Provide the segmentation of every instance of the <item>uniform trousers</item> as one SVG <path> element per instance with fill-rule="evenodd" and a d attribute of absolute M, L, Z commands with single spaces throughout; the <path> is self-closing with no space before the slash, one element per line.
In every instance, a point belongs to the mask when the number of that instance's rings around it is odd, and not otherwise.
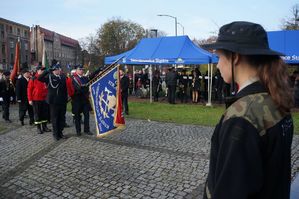
<path fill-rule="evenodd" d="M 27 102 L 20 102 L 19 105 L 19 119 L 20 121 L 24 121 L 24 118 L 26 114 L 26 111 L 28 111 L 28 113 L 30 120 L 30 124 L 33 124 L 34 118 L 33 107 Z"/>
<path fill-rule="evenodd" d="M 128 95 L 126 94 L 122 94 L 121 97 L 122 99 L 123 111 L 125 114 L 129 114 L 128 101 Z"/>
<path fill-rule="evenodd" d="M 72 103 L 72 110 L 74 114 L 75 124 L 77 134 L 80 134 L 81 132 L 81 113 L 83 113 L 84 117 L 84 132 L 88 132 L 90 131 L 89 122 L 89 113 L 91 109 L 89 102 L 83 102 L 80 100 L 73 100 Z"/>
<path fill-rule="evenodd" d="M 11 101 L 7 100 L 4 99 L 2 103 L 3 115 L 2 116 L 4 120 L 9 120 L 9 112 L 10 102 Z"/>
<path fill-rule="evenodd" d="M 53 130 L 53 134 L 54 138 L 58 140 L 59 139 L 63 137 L 62 131 L 63 131 L 65 124 L 65 119 L 66 108 L 66 104 L 50 104 L 50 109 L 51 121 Z"/>
<path fill-rule="evenodd" d="M 48 121 L 47 122 L 48 112 L 48 103 L 47 105 L 46 101 L 33 101 L 34 120 L 36 125 L 38 124 L 47 123 Z"/>

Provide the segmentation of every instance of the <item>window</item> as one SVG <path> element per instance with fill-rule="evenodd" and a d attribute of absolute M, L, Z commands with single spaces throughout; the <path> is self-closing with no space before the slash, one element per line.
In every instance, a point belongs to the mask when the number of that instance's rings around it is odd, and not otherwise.
<path fill-rule="evenodd" d="M 28 55 L 25 55 L 25 61 L 28 62 Z"/>
<path fill-rule="evenodd" d="M 28 37 L 28 33 L 27 30 L 24 30 L 24 36 L 27 37 Z"/>
<path fill-rule="evenodd" d="M 3 30 L 4 30 L 4 25 L 2 24 L 0 24 L 0 29 Z"/>
<path fill-rule="evenodd" d="M 10 58 L 12 64 L 14 61 L 14 54 L 12 52 Z"/>
<path fill-rule="evenodd" d="M 17 35 L 20 35 L 20 28 L 17 28 Z"/>
<path fill-rule="evenodd" d="M 6 63 L 6 59 L 3 59 L 2 63 L 5 64 Z"/>
<path fill-rule="evenodd" d="M 5 56 L 6 52 L 5 44 L 2 44 L 2 48 L 1 52 L 2 50 L 2 55 Z"/>
<path fill-rule="evenodd" d="M 9 33 L 13 33 L 13 29 L 12 26 L 9 26 Z"/>
<path fill-rule="evenodd" d="M 14 42 L 12 41 L 10 41 L 10 48 L 14 48 Z"/>
<path fill-rule="evenodd" d="M 24 48 L 27 52 L 28 48 L 28 43 L 25 43 L 24 46 Z"/>
<path fill-rule="evenodd" d="M 1 38 L 4 39 L 4 30 L 1 30 Z"/>

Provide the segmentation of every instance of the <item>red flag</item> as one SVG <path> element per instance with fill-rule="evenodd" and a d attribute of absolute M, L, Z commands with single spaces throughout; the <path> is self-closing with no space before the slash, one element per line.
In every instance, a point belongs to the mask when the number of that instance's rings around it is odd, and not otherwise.
<path fill-rule="evenodd" d="M 117 88 L 116 95 L 117 99 L 116 108 L 116 114 L 114 120 L 114 125 L 117 127 L 121 126 L 125 124 L 125 120 L 123 115 L 123 111 L 121 95 L 120 80 L 119 67 L 118 65 L 118 70 L 117 75 L 118 73 L 117 80 Z"/>
<path fill-rule="evenodd" d="M 15 57 L 13 70 L 11 74 L 10 75 L 10 80 L 13 82 L 15 82 L 15 77 L 19 74 L 20 68 L 20 43 L 18 40 L 16 43 L 15 53 Z"/>

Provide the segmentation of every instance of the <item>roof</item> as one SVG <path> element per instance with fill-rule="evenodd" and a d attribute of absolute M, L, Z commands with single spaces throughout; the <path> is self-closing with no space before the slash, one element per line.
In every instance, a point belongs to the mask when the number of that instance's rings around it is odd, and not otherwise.
<path fill-rule="evenodd" d="M 148 38 L 142 39 L 133 49 L 118 55 L 105 58 L 105 64 L 109 64 L 118 59 L 123 57 L 119 63 L 126 64 L 202 64 L 216 62 L 217 58 L 212 54 L 205 50 L 197 46 L 190 40 L 188 36 L 174 36 L 170 37 Z"/>
<path fill-rule="evenodd" d="M 282 53 L 286 55 L 282 57 L 286 63 L 293 64 L 298 64 L 299 62 L 299 47 L 298 43 L 299 39 L 299 30 L 284 30 L 282 31 L 271 31 L 267 32 L 268 36 L 269 44 L 270 48 L 274 50 Z"/>

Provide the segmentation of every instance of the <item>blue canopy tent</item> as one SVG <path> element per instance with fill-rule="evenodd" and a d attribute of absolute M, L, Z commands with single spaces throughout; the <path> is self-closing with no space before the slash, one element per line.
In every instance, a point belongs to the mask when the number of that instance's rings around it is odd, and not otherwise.
<path fill-rule="evenodd" d="M 128 51 L 121 54 L 115 56 L 105 57 L 105 64 L 110 64 L 119 58 L 124 56 L 124 58 L 118 62 L 121 64 L 141 64 L 139 65 L 148 64 L 200 64 L 217 63 L 217 58 L 212 54 L 195 45 L 189 38 L 188 36 L 173 36 L 171 37 L 149 38 L 145 38 L 140 41 L 134 48 Z"/>
<path fill-rule="evenodd" d="M 134 48 L 128 51 L 121 54 L 115 56 L 105 57 L 105 64 L 110 64 L 122 57 L 124 57 L 117 63 L 131 65 L 129 64 L 142 65 L 146 64 L 150 65 L 157 64 L 161 65 L 178 64 L 182 65 L 191 64 L 209 64 L 208 71 L 211 76 L 208 81 L 209 99 L 208 105 L 211 105 L 211 97 L 212 75 L 212 68 L 209 63 L 218 63 L 218 58 L 214 55 L 203 49 L 197 46 L 190 40 L 188 36 L 173 36 L 171 37 L 147 38 L 142 39 Z M 151 87 L 152 83 L 152 79 L 150 77 L 150 102 L 152 102 L 152 91 Z M 150 69 L 151 72 L 151 66 Z"/>
<path fill-rule="evenodd" d="M 269 45 L 271 49 L 281 52 L 286 55 L 282 57 L 286 63 L 291 64 L 299 64 L 299 30 L 286 30 L 284 31 L 271 31 L 267 32 L 268 34 Z"/>

